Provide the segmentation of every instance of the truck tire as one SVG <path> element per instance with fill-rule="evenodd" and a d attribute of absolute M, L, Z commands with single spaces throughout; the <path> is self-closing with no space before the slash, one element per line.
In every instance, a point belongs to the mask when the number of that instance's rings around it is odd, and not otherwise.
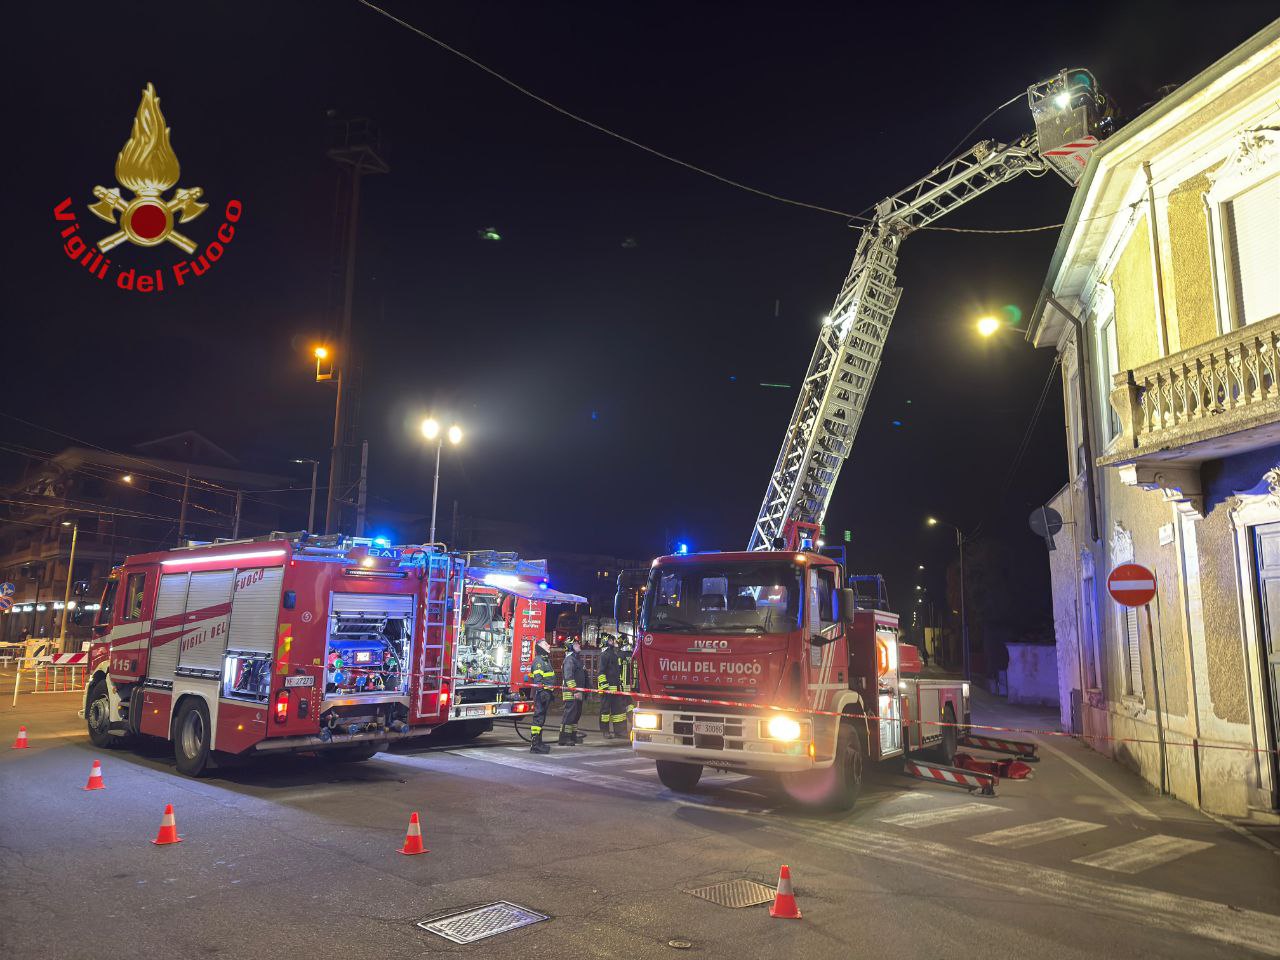
<path fill-rule="evenodd" d="M 123 738 L 110 733 L 111 717 L 110 700 L 106 678 L 98 678 L 91 687 L 86 701 L 85 716 L 88 735 L 91 742 L 95 747 L 111 750 L 122 743 Z"/>
<path fill-rule="evenodd" d="M 334 762 L 343 763 L 365 762 L 385 748 L 386 744 L 374 742 L 330 749 L 321 754 L 324 758 Z"/>
<path fill-rule="evenodd" d="M 700 778 L 703 768 L 701 764 L 694 764 L 675 761 L 656 760 L 656 767 L 658 776 L 663 785 L 676 792 L 691 792 L 696 786 Z"/>
<path fill-rule="evenodd" d="M 864 771 L 865 750 L 853 722 L 843 721 L 840 725 L 836 748 L 836 754 L 832 769 L 833 777 L 830 790 L 822 806 L 829 810 L 846 811 L 854 807 L 860 792 Z"/>
<path fill-rule="evenodd" d="M 178 771 L 190 777 L 201 777 L 208 767 L 211 751 L 211 727 L 208 710 L 203 700 L 193 697 L 184 701 L 179 708 L 173 726 L 174 754 Z"/>
<path fill-rule="evenodd" d="M 934 757 L 940 762 L 949 766 L 953 764 L 958 744 L 958 729 L 955 725 L 956 721 L 954 710 L 951 704 L 947 703 L 943 708 L 942 717 L 943 722 L 951 725 L 943 728 L 941 741 L 934 749 Z"/>

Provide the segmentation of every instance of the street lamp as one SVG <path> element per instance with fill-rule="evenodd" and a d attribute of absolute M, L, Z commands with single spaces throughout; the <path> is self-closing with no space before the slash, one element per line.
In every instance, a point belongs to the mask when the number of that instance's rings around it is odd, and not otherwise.
<path fill-rule="evenodd" d="M 463 440 L 463 433 L 461 427 L 455 424 L 448 428 L 447 432 L 442 433 L 440 423 L 433 418 L 426 418 L 421 425 L 421 430 L 424 437 L 429 441 L 436 440 L 437 450 L 435 469 L 429 543 L 433 545 L 436 541 L 436 526 L 438 499 L 438 491 L 442 448 L 446 434 L 451 445 L 457 445 Z"/>
<path fill-rule="evenodd" d="M 976 328 L 978 332 L 982 337 L 987 338 L 991 337 L 999 331 L 1002 325 L 1000 320 L 993 316 L 988 315 L 980 318 L 976 323 Z"/>
<path fill-rule="evenodd" d="M 311 481 L 310 500 L 307 531 L 310 533 L 315 533 L 314 520 L 317 486 L 317 479 L 318 461 L 313 459 L 301 458 L 296 458 L 291 461 L 297 464 L 311 464 Z M 316 348 L 319 350 L 324 348 Z"/>
<path fill-rule="evenodd" d="M 960 527 L 931 516 L 926 518 L 927 525 L 931 527 L 941 525 L 952 528 L 955 532 L 959 558 L 960 620 L 961 620 L 963 676 L 966 681 L 970 680 L 970 648 L 967 628 L 964 561 L 964 547 L 965 539 Z"/>
<path fill-rule="evenodd" d="M 67 652 L 65 648 L 67 616 L 70 605 L 70 600 L 73 578 L 75 554 L 78 536 L 78 518 L 68 521 L 62 521 L 62 526 L 72 528 L 72 535 L 68 565 L 66 585 L 61 613 L 59 643 L 59 647 L 63 652 Z"/>

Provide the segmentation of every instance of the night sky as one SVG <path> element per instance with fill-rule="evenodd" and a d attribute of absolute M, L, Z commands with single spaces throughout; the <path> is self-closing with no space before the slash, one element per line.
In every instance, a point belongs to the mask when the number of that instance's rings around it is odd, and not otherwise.
<path fill-rule="evenodd" d="M 416 424 L 427 411 L 464 425 L 466 444 L 446 457 L 440 497 L 470 514 L 535 523 L 554 547 L 650 557 L 678 538 L 704 549 L 745 545 L 797 394 L 758 383 L 799 383 L 823 316 L 846 273 L 856 237 L 845 219 L 753 196 L 658 159 L 560 116 L 355 2 L 26 4 L 8 11 L 9 96 L 2 411 L 113 448 L 193 428 L 259 469 L 288 474 L 290 457 L 327 458 L 332 388 L 314 382 L 309 345 L 336 326 L 330 306 L 335 167 L 325 156 L 327 109 L 378 120 L 391 175 L 365 180 L 355 332 L 365 365 L 361 433 L 370 440 L 374 504 L 429 510 L 431 466 Z M 1165 84 L 1183 82 L 1269 22 L 1275 5 L 1142 3 L 998 5 L 875 4 L 879 22 L 853 4 L 653 3 L 387 3 L 392 11 L 570 110 L 677 157 L 778 194 L 853 212 L 925 175 L 989 109 L 1064 66 L 1087 66 L 1130 117 Z M 955 550 L 949 535 L 923 526 L 928 512 L 1009 540 L 1034 565 L 1046 562 L 1024 519 L 1066 480 L 1060 391 L 1056 381 L 1020 470 L 1007 474 L 1053 359 L 1012 335 L 979 344 L 972 320 L 1007 303 L 1030 313 L 1058 235 L 1055 231 L 1010 237 L 917 233 L 902 248 L 902 299 L 873 401 L 827 517 L 829 530 L 853 529 L 851 567 L 885 572 L 895 598 L 909 596 L 917 562 L 938 571 Z M 93 185 L 114 186 L 113 168 L 146 82 L 155 83 L 182 168 L 181 186 L 202 186 L 211 210 L 182 229 L 201 243 L 211 240 L 230 197 L 245 205 L 236 237 L 213 270 L 186 288 L 141 296 L 95 281 L 62 254 L 52 208 L 69 195 L 90 238 L 112 232 L 87 211 Z M 1009 229 L 1062 222 L 1071 198 L 1064 181 L 1026 178 L 968 206 L 947 225 Z M 982 128 L 1002 140 L 1031 129 L 1021 101 Z M 52 451 L 63 440 L 1 421 L 3 436 Z M 177 249 L 115 251 L 140 267 L 173 263 Z"/>

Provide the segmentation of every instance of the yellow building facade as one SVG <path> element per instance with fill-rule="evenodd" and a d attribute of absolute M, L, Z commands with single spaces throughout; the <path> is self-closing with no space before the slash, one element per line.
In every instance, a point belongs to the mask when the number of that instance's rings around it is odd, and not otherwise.
<path fill-rule="evenodd" d="M 1028 335 L 1037 346 L 1056 348 L 1062 359 L 1070 482 L 1051 503 L 1066 521 L 1050 559 L 1064 724 L 1078 729 L 1095 746 L 1191 804 L 1228 816 L 1275 821 L 1280 802 L 1276 749 L 1280 738 L 1280 25 L 1278 21 L 1127 124 L 1094 151 L 1063 230 Z M 1131 560 L 1154 570 L 1158 593 L 1147 609 L 1128 609 L 1113 602 L 1105 586 L 1109 570 Z"/>

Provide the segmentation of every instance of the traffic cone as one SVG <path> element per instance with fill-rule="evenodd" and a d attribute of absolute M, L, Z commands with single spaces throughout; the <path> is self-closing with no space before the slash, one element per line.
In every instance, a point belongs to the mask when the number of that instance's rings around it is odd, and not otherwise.
<path fill-rule="evenodd" d="M 406 855 L 423 854 L 429 852 L 424 846 L 418 812 L 413 812 L 410 818 L 403 848 L 399 852 Z"/>
<path fill-rule="evenodd" d="M 12 749 L 26 749 L 29 747 L 27 733 L 25 726 L 20 726 L 18 734 L 16 739 L 12 746 Z"/>
<path fill-rule="evenodd" d="M 798 919 L 802 916 L 797 904 L 793 890 L 789 866 L 782 864 L 774 902 L 770 908 L 769 915 L 775 918 Z"/>
<path fill-rule="evenodd" d="M 94 760 L 90 776 L 84 789 L 88 791 L 105 789 L 100 761 Z"/>
<path fill-rule="evenodd" d="M 181 842 L 182 838 L 177 835 L 175 818 L 172 804 L 167 804 L 157 836 L 152 842 L 157 845 L 167 845 Z"/>

